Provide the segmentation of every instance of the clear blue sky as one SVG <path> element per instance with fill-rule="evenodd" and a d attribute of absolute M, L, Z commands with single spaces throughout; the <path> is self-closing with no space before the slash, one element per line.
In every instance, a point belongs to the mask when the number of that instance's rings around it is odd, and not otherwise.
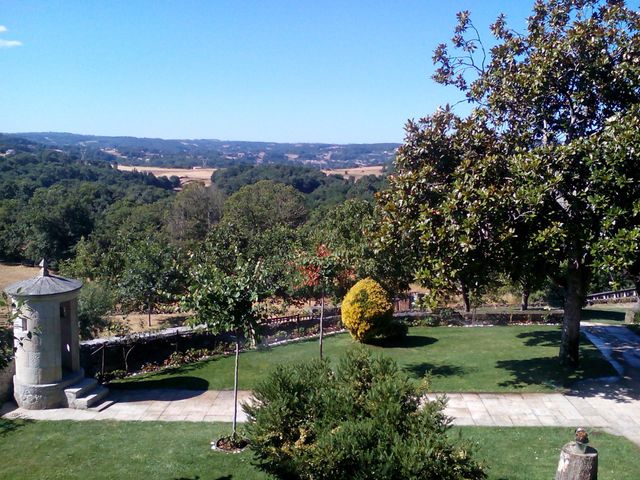
<path fill-rule="evenodd" d="M 430 79 L 432 49 L 452 36 L 456 12 L 467 8 L 489 42 L 488 26 L 500 12 L 506 13 L 512 24 L 521 30 L 534 0 L 500 1 L 489 0 L 285 1 L 247 0 L 115 1 L 0 0 L 0 132 L 55 131 L 103 135 L 125 135 L 170 138 L 209 138 L 287 142 L 402 142 L 405 120 L 424 116 L 447 102 L 454 103 L 463 97 L 453 89 L 440 87 Z"/>

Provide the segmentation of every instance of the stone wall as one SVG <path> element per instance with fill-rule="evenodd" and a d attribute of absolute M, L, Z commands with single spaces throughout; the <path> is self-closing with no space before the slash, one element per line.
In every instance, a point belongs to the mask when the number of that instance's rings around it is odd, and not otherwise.
<path fill-rule="evenodd" d="M 120 370 L 138 371 L 147 363 L 161 364 L 176 352 L 184 353 L 190 349 L 206 349 L 216 351 L 232 350 L 234 340 L 230 335 L 222 334 L 217 335 L 201 328 L 178 327 L 155 332 L 134 334 L 122 337 L 103 338 L 80 342 L 80 363 L 88 377 Z M 261 326 L 259 334 L 260 342 L 262 346 L 317 333 L 319 320 L 315 317 L 302 317 L 298 319 L 291 317 L 292 321 L 280 321 Z M 340 316 L 332 316 L 324 318 L 324 325 L 327 332 L 334 331 L 339 326 Z"/>

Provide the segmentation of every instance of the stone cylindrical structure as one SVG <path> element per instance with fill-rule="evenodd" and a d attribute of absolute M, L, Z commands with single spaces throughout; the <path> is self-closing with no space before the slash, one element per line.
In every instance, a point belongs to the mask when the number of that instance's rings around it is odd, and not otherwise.
<path fill-rule="evenodd" d="M 38 277 L 11 285 L 4 290 L 11 296 L 14 318 L 13 323 L 15 355 L 14 397 L 20 407 L 30 409 L 42 409 L 66 406 L 64 389 L 82 378 L 84 374 L 80 366 L 77 309 L 78 298 L 82 283 L 76 280 L 50 275 L 44 261 L 43 267 Z"/>

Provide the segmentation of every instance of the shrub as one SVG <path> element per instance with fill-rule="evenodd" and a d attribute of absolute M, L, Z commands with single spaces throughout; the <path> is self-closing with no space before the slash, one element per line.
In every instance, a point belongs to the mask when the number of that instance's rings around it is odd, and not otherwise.
<path fill-rule="evenodd" d="M 485 475 L 481 466 L 472 458 L 468 446 L 447 437 L 450 419 L 443 414 L 444 400 L 422 403 L 424 388 L 416 386 L 399 369 L 396 363 L 386 358 L 373 358 L 361 347 L 348 352 L 334 373 L 327 362 L 315 361 L 298 365 L 281 365 L 254 389 L 255 401 L 243 408 L 248 415 L 247 432 L 259 468 L 279 478 L 296 479 L 374 478 L 395 479 L 484 479 Z"/>
<path fill-rule="evenodd" d="M 384 335 L 393 321 L 393 306 L 387 297 L 385 290 L 374 280 L 367 278 L 358 282 L 349 290 L 342 303 L 342 322 L 344 326 L 351 334 L 353 338 L 361 342 L 365 342 L 378 335 Z"/>
<path fill-rule="evenodd" d="M 198 348 L 192 348 L 184 352 L 174 352 L 165 360 L 163 365 L 167 367 L 179 367 L 183 365 L 193 363 L 210 358 L 212 356 L 212 352 L 208 349 L 204 348 L 196 349 Z"/>

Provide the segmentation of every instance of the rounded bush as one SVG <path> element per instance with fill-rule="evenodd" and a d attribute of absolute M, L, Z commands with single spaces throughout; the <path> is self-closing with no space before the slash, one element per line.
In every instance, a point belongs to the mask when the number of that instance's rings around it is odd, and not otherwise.
<path fill-rule="evenodd" d="M 342 479 L 363 480 L 374 479 L 397 480 L 481 480 L 486 478 L 482 465 L 475 460 L 469 443 L 447 434 L 451 420 L 444 414 L 445 400 L 424 401 L 425 389 L 409 379 L 392 359 L 384 357 L 373 357 L 363 346 L 348 350 L 334 372 L 329 362 L 316 360 L 308 363 L 279 366 L 255 387 L 253 402 L 242 406 L 249 418 L 245 426 L 256 463 L 260 469 L 280 479 L 310 479 L 323 480 Z"/>
<path fill-rule="evenodd" d="M 344 298 L 342 304 L 342 323 L 351 334 L 353 338 L 360 342 L 365 342 L 376 336 L 388 330 L 393 320 L 393 305 L 389 300 L 386 292 L 375 280 L 368 278 L 359 281 L 351 288 Z"/>

